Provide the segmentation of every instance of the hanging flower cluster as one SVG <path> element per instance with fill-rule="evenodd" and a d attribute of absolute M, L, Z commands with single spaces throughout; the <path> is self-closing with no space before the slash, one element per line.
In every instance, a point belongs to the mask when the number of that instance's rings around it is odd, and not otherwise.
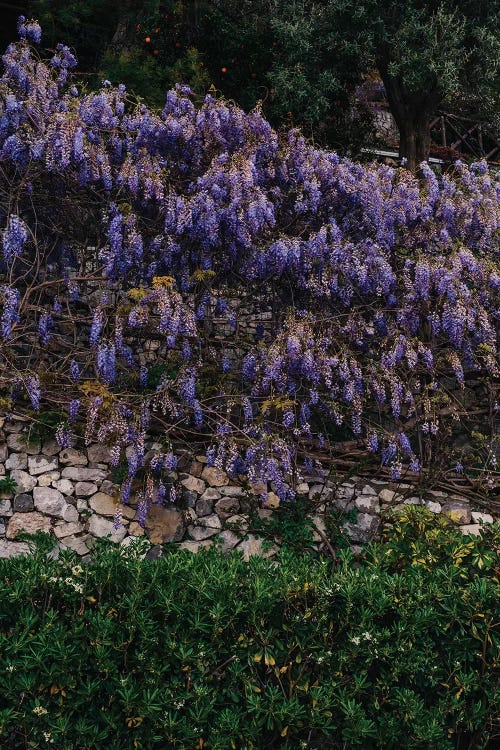
<path fill-rule="evenodd" d="M 453 424 L 462 420 L 460 396 L 471 380 L 490 383 L 498 374 L 497 341 L 500 281 L 498 247 L 500 184 L 484 163 L 456 166 L 452 173 L 438 177 L 423 163 L 420 179 L 388 165 L 360 165 L 308 144 L 297 130 L 278 136 L 258 110 L 248 113 L 209 94 L 197 109 L 186 85 L 168 92 L 163 112 L 154 112 L 105 81 L 100 92 L 80 93 L 70 77 L 76 61 L 68 48 L 60 44 L 49 62 L 42 63 L 29 45 L 41 38 L 38 24 L 19 20 L 20 41 L 6 48 L 0 85 L 0 239 L 0 388 L 12 401 L 25 398 L 35 411 L 45 402 L 66 409 L 69 418 L 57 435 L 62 444 L 70 444 L 75 429 L 110 445 L 113 465 L 127 465 L 121 498 L 126 502 L 140 490 L 141 518 L 153 502 L 175 497 L 176 488 L 164 485 L 176 457 L 161 453 L 149 464 L 144 439 L 153 419 L 170 438 L 204 440 L 210 465 L 275 491 L 280 498 L 293 498 L 294 479 L 343 440 L 354 440 L 397 480 L 436 465 L 436 444 L 452 435 Z M 450 469 L 463 458 L 455 454 Z"/>

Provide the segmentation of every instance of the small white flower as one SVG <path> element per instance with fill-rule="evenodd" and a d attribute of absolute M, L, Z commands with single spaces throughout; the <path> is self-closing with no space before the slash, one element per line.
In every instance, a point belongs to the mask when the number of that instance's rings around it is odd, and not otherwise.
<path fill-rule="evenodd" d="M 37 716 L 41 716 L 47 714 L 47 709 L 42 706 L 35 706 L 33 709 L 33 713 L 37 715 Z"/>
<path fill-rule="evenodd" d="M 356 644 L 354 645 L 359 645 L 360 643 L 360 637 L 356 636 L 355 636 L 350 639 L 352 643 Z"/>
<path fill-rule="evenodd" d="M 13 673 L 15 669 L 14 665 L 11 664 L 6 667 L 6 671 Z"/>

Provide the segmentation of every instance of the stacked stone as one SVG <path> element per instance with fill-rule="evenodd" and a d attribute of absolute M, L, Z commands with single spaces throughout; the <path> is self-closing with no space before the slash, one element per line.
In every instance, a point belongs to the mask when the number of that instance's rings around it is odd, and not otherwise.
<path fill-rule="evenodd" d="M 0 421 L 0 479 L 10 476 L 16 482 L 14 491 L 0 493 L 0 558 L 28 552 L 27 544 L 16 540 L 20 533 L 48 532 L 55 536 L 59 549 L 70 548 L 85 557 L 88 553 L 93 539 L 105 537 L 126 546 L 139 537 L 146 537 L 152 548 L 152 555 L 160 553 L 162 544 L 174 542 L 184 549 L 195 551 L 216 543 L 225 551 L 238 548 L 246 559 L 253 554 L 270 556 L 277 552 L 278 546 L 263 546 L 263 540 L 249 532 L 249 514 L 254 511 L 262 519 L 271 517 L 281 503 L 271 487 L 245 487 L 207 465 L 204 455 L 193 460 L 186 454 L 180 455 L 179 471 L 170 475 L 170 480 L 182 488 L 178 504 L 154 505 L 149 511 L 144 529 L 138 524 L 134 499 L 126 506 L 119 503 L 119 486 L 112 481 L 109 450 L 104 446 L 93 444 L 84 449 L 73 448 L 61 449 L 53 439 L 40 442 L 30 441 L 26 421 L 20 418 Z M 466 534 L 480 534 L 481 524 L 494 522 L 492 515 L 474 510 L 466 498 L 433 491 L 420 498 L 410 485 L 399 484 L 396 488 L 386 482 L 353 477 L 348 481 L 335 483 L 318 475 L 308 477 L 296 488 L 297 494 L 313 501 L 314 542 L 318 549 L 325 543 L 326 515 L 336 512 L 344 531 L 354 548 L 378 537 L 388 509 L 401 509 L 410 504 L 422 504 L 435 514 L 444 514 Z M 122 512 L 121 526 L 116 530 L 113 521 L 118 504 Z M 160 446 L 151 439 L 147 446 L 151 457 Z M 356 520 L 342 520 L 342 515 L 356 509 Z M 262 504 L 258 499 L 263 491 L 268 491 L 266 502 Z"/>

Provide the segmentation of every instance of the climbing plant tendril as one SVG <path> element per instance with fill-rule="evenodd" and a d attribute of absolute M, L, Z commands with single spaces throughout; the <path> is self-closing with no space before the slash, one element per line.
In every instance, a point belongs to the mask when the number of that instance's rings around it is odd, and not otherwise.
<path fill-rule="evenodd" d="M 142 516 L 152 502 L 168 502 L 176 488 L 167 489 L 162 478 L 175 467 L 173 448 L 181 442 L 205 444 L 209 463 L 254 483 L 270 482 L 280 499 L 292 498 L 300 473 L 319 460 L 367 456 L 393 479 L 410 478 L 412 482 L 462 477 L 477 494 L 492 492 L 497 477 L 493 442 L 496 405 L 493 381 L 498 374 L 496 333 L 500 282 L 498 266 L 499 182 L 484 163 L 455 165 L 453 172 L 438 178 L 425 163 L 420 181 L 402 168 L 357 164 L 308 144 L 297 130 L 276 134 L 258 110 L 248 113 L 209 94 L 198 109 L 184 85 L 167 92 L 164 110 L 154 112 L 105 80 L 99 92 L 80 91 L 70 75 L 77 62 L 69 49 L 59 44 L 50 60 L 40 60 L 36 50 L 42 32 L 36 22 L 19 19 L 20 40 L 6 49 L 0 86 L 0 382 L 3 410 L 61 411 L 56 437 L 61 446 L 70 445 L 77 434 L 109 444 L 115 466 L 126 466 L 121 499 L 139 493 Z M 165 446 L 152 460 L 145 452 L 145 434 L 154 427 Z M 454 434 L 473 431 L 480 445 L 461 446 Z"/>

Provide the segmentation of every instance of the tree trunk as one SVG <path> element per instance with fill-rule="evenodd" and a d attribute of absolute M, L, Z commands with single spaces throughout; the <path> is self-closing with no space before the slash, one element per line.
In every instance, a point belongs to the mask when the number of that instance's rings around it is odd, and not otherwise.
<path fill-rule="evenodd" d="M 416 172 L 422 161 L 426 161 L 429 157 L 430 145 L 430 135 L 429 124 L 431 112 L 425 119 L 419 116 L 399 122 L 396 120 L 399 129 L 400 137 L 399 155 L 401 159 L 406 158 L 406 166 L 411 172 Z"/>
<path fill-rule="evenodd" d="M 406 167 L 413 172 L 417 172 L 421 162 L 428 159 L 430 146 L 430 123 L 432 116 L 439 104 L 440 97 L 435 87 L 423 92 L 411 92 L 397 78 L 390 75 L 382 69 L 381 73 L 385 86 L 390 109 L 398 127 L 400 135 L 400 141 L 399 156 L 406 159 Z"/>

